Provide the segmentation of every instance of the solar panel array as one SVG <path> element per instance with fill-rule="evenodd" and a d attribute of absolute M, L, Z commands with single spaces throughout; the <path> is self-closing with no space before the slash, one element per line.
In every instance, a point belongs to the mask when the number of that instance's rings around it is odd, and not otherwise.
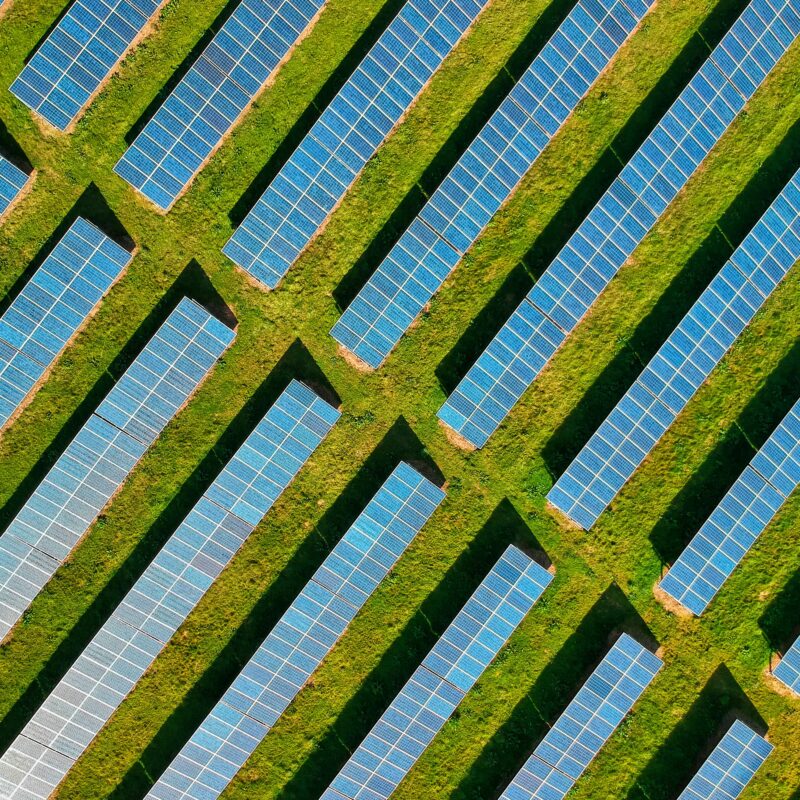
<path fill-rule="evenodd" d="M 697 616 L 701 615 L 800 481 L 800 402 L 799 400 L 762 447 L 661 581 L 660 588 Z"/>
<path fill-rule="evenodd" d="M 552 575 L 514 546 L 509 546 L 427 656 L 322 796 L 322 800 L 374 800 L 389 798 L 536 602 L 552 580 Z"/>
<path fill-rule="evenodd" d="M 580 0 L 496 111 L 330 332 L 336 340 L 369 366 L 378 368 L 515 188 L 646 13 L 653 0 Z"/>
<path fill-rule="evenodd" d="M 744 789 L 773 750 L 772 745 L 742 722 L 737 719 L 677 800 L 734 800 L 739 797 Z"/>
<path fill-rule="evenodd" d="M 407 464 L 401 462 L 340 540 L 227 691 L 148 794 L 146 800 L 212 800 L 222 792 L 346 630 L 352 620 L 444 498 L 445 493 Z"/>
<path fill-rule="evenodd" d="M 242 0 L 232 14 L 115 166 L 115 171 L 161 210 L 168 210 L 190 183 L 255 98 L 324 5 L 325 0 Z"/>
<path fill-rule="evenodd" d="M 623 634 L 617 641 L 565 710 L 503 793 L 500 800 L 561 800 L 568 793 L 620 724 L 663 665 L 661 660 L 627 634 Z"/>
<path fill-rule="evenodd" d="M 11 85 L 10 91 L 27 106 L 56 128 L 63 131 L 76 119 L 152 19 L 164 0 L 75 0 Z"/>
<path fill-rule="evenodd" d="M 0 219 L 4 215 L 17 198 L 30 178 L 31 177 L 21 170 L 5 157 L 0 154 Z"/>
<path fill-rule="evenodd" d="M 450 0 L 434 3 L 429 0 L 407 0 L 398 14 L 320 117 L 222 250 L 229 258 L 268 288 L 275 288 L 345 194 L 365 165 L 411 105 L 428 81 L 482 10 L 489 0 Z"/>
<path fill-rule="evenodd" d="M 773 675 L 795 693 L 800 694 L 800 637 L 798 637 L 773 671 Z"/>
<path fill-rule="evenodd" d="M 753 0 L 624 169 L 439 410 L 438 417 L 474 446 L 482 447 L 532 383 L 698 167 L 800 31 L 800 3 L 796 0 Z"/>
<path fill-rule="evenodd" d="M 101 729 L 251 533 L 337 421 L 339 412 L 298 381 L 291 382 L 183 521 L 0 760 L 0 795 L 7 800 L 45 800 Z"/>
<path fill-rule="evenodd" d="M 234 332 L 196 303 L 184 298 L 89 418 L 0 538 L 0 640 L 5 637 L 40 590 L 65 560 L 132 471 L 140 458 L 201 382 L 234 339 Z"/>
<path fill-rule="evenodd" d="M 798 172 L 705 290 L 646 367 L 633 385 L 574 460 L 549 493 L 549 501 L 584 528 L 590 528 L 655 446 L 658 441 L 717 365 L 800 256 L 800 176 Z"/>
<path fill-rule="evenodd" d="M 114 242 L 92 224 L 78 217 L 0 318 L 0 427 L 4 426 L 29 395 L 61 352 L 94 310 L 110 287 L 131 261 L 132 254 Z"/>

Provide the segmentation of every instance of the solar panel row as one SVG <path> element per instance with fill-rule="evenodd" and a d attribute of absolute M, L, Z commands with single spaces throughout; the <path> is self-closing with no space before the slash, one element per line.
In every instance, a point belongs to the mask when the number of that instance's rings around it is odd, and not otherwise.
<path fill-rule="evenodd" d="M 773 671 L 774 676 L 796 694 L 800 694 L 800 636 L 784 655 L 780 662 Z"/>
<path fill-rule="evenodd" d="M 663 665 L 661 660 L 627 634 L 623 633 L 534 751 L 528 760 L 503 793 L 500 800 L 561 800 L 568 793 L 620 724 Z"/>
<path fill-rule="evenodd" d="M 340 540 L 227 691 L 148 794 L 148 800 L 212 800 L 222 792 L 346 630 L 346 628 L 444 498 L 443 492 L 406 463 L 400 463 Z"/>
<path fill-rule="evenodd" d="M 477 448 L 483 446 L 592 305 L 698 167 L 800 31 L 800 0 L 753 0 L 623 170 L 438 412 L 440 419 Z"/>
<path fill-rule="evenodd" d="M 661 581 L 660 588 L 697 616 L 701 615 L 800 481 L 800 402 L 799 400 L 762 447 Z"/>
<path fill-rule="evenodd" d="M 115 171 L 161 210 L 168 210 L 194 178 L 247 108 L 257 96 L 324 5 L 325 0 L 242 0 L 212 40 L 115 166 Z"/>
<path fill-rule="evenodd" d="M 500 558 L 427 656 L 322 796 L 322 800 L 385 800 L 389 798 L 533 606 L 552 580 L 552 575 L 515 547 L 510 546 Z"/>
<path fill-rule="evenodd" d="M 582 527 L 589 529 L 637 469 L 786 275 L 800 255 L 800 176 L 798 172 L 747 236 L 642 372 L 640 376 L 563 474 L 548 495 L 549 501 Z"/>
<path fill-rule="evenodd" d="M 407 0 L 397 15 L 318 120 L 222 250 L 230 259 L 269 289 L 275 288 L 336 207 L 365 165 L 411 105 L 434 73 L 487 4 L 487 0 Z"/>
<path fill-rule="evenodd" d="M 233 340 L 235 333 L 190 299 L 183 299 L 89 418 L 0 538 L 0 639 L 4 638 L 59 566 L 67 558 L 105 506 L 117 492 L 145 451 L 202 381 Z"/>
<path fill-rule="evenodd" d="M 68 343 L 96 308 L 103 297 L 131 260 L 132 254 L 114 242 L 92 224 L 78 217 L 0 318 L 0 427 L 6 424 L 33 390 Z"/>
<path fill-rule="evenodd" d="M 677 800 L 734 800 L 740 796 L 742 792 L 774 748 L 772 745 L 742 722 L 737 719 Z"/>
<path fill-rule="evenodd" d="M 5 157 L 0 154 L 0 219 L 4 215 L 19 196 L 28 181 L 31 177 L 21 170 Z"/>
<path fill-rule="evenodd" d="M 251 533 L 336 422 L 340 413 L 299 381 L 292 381 L 182 522 L 0 760 L 0 795 L 7 800 L 45 800 L 101 729 Z"/>
<path fill-rule="evenodd" d="M 580 0 L 502 103 L 333 328 L 332 336 L 370 367 L 379 367 L 518 184 L 646 13 L 653 0 Z"/>
<path fill-rule="evenodd" d="M 65 130 L 80 114 L 129 49 L 142 34 L 164 0 L 76 0 L 10 86 L 10 91 L 27 106 L 59 130 Z"/>

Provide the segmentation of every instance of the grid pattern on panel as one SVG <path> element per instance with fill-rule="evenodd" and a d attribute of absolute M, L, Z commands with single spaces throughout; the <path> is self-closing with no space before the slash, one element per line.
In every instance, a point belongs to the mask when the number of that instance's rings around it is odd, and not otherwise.
<path fill-rule="evenodd" d="M 4 637 L 58 567 L 67 557 L 128 476 L 161 429 L 180 408 L 233 340 L 234 332 L 194 302 L 184 298 L 174 310 L 67 447 L 0 538 L 0 638 Z"/>
<path fill-rule="evenodd" d="M 233 13 L 115 166 L 118 174 L 162 210 L 168 209 L 188 185 L 259 92 L 323 6 L 325 0 L 241 0 Z"/>
<path fill-rule="evenodd" d="M 627 634 L 623 634 L 617 641 L 534 751 L 524 766 L 503 793 L 501 800 L 549 800 L 562 797 L 569 791 L 623 720 L 663 665 L 660 659 Z"/>
<path fill-rule="evenodd" d="M 772 751 L 773 746 L 743 723 L 737 719 L 677 800 L 736 800 Z"/>
<path fill-rule="evenodd" d="M 438 413 L 439 418 L 476 447 L 483 446 L 563 342 L 672 201 L 800 31 L 800 3 L 796 0 L 753 0 L 695 76 L 525 298 L 510 319 L 464 377 Z"/>
<path fill-rule="evenodd" d="M 552 575 L 515 547 L 510 546 L 489 573 L 323 795 L 323 800 L 374 800 L 389 798 L 486 668 L 492 661 L 552 580 Z"/>
<path fill-rule="evenodd" d="M 70 340 L 84 323 L 113 283 L 130 262 L 132 255 L 80 216 L 70 227 L 8 308 L 0 319 L 0 427 L 5 424 L 25 400 Z"/>
<path fill-rule="evenodd" d="M 0 217 L 2 217 L 16 199 L 30 178 L 31 177 L 21 170 L 5 157 L 0 154 Z"/>
<path fill-rule="evenodd" d="M 320 117 L 222 250 L 230 259 L 268 288 L 275 288 L 306 246 L 310 242 L 366 164 L 482 10 L 488 0 L 447 0 L 433 4 L 428 0 L 407 0 L 398 14 Z"/>
<path fill-rule="evenodd" d="M 340 413 L 298 381 L 291 382 L 183 521 L 0 760 L 0 795 L 8 800 L 45 799 L 101 729 L 217 577 L 336 422 Z M 26 755 L 33 749 L 60 764 L 51 766 L 48 781 L 38 774 L 38 761 Z M 17 788 L 5 790 L 3 777 Z"/>
<path fill-rule="evenodd" d="M 148 800 L 209 800 L 218 796 L 266 735 L 346 629 L 348 625 L 443 499 L 443 492 L 406 463 L 400 463 L 319 568 L 200 727 L 195 732 L 147 796 Z"/>
<path fill-rule="evenodd" d="M 655 446 L 663 434 L 708 377 L 800 255 L 800 179 L 796 174 L 709 285 L 643 371 L 637 380 L 564 473 L 548 495 L 549 501 L 584 528 L 590 528 Z"/>
<path fill-rule="evenodd" d="M 659 587 L 697 616 L 701 615 L 800 481 L 800 401 L 798 401 L 743 472 L 661 581 Z"/>
<path fill-rule="evenodd" d="M 408 230 L 402 236 L 330 332 L 337 341 L 374 369 L 380 365 L 505 201 L 647 11 L 652 0 L 635 2 L 618 0 L 580 0 L 426 204 Z"/>
<path fill-rule="evenodd" d="M 798 637 L 773 671 L 774 676 L 795 693 L 800 694 L 800 637 Z"/>
<path fill-rule="evenodd" d="M 10 86 L 10 91 L 26 105 L 58 129 L 64 130 L 75 120 L 158 10 L 165 0 L 76 0 Z"/>

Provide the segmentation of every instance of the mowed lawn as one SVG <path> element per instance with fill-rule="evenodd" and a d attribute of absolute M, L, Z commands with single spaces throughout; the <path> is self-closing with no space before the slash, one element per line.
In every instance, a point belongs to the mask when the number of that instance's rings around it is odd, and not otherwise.
<path fill-rule="evenodd" d="M 292 375 L 330 385 L 341 401 L 344 416 L 66 780 L 57 796 L 63 800 L 140 800 L 399 458 L 433 462 L 447 481 L 447 498 L 313 678 L 223 796 L 233 799 L 312 800 L 320 794 L 508 542 L 518 541 L 543 548 L 558 570 L 554 583 L 395 794 L 398 799 L 493 800 L 621 630 L 651 637 L 662 647 L 666 667 L 576 787 L 573 800 L 674 800 L 734 713 L 767 726 L 776 751 L 744 795 L 751 800 L 800 798 L 800 703 L 771 692 L 763 676 L 773 650 L 790 643 L 800 624 L 800 496 L 789 502 L 701 620 L 678 619 L 664 611 L 651 594 L 665 561 L 673 559 L 800 393 L 800 271 L 791 274 L 590 534 L 570 529 L 545 508 L 546 491 L 800 163 L 800 47 L 796 43 L 550 366 L 482 452 L 465 453 L 448 442 L 434 415 L 444 396 L 540 271 L 705 57 L 706 45 L 746 4 L 740 0 L 661 0 L 381 371 L 359 374 L 344 362 L 328 332 L 338 315 L 337 301 L 375 266 L 443 167 L 452 162 L 571 3 L 554 0 L 495 0 L 368 168 L 326 228 L 275 293 L 255 289 L 219 252 L 234 224 L 250 206 L 308 126 L 357 59 L 400 6 L 398 0 L 330 0 L 316 27 L 171 213 L 160 216 L 111 171 L 130 133 L 227 3 L 171 0 L 151 36 L 136 48 L 69 137 L 45 132 L 7 91 L 24 60 L 63 8 L 53 0 L 14 0 L 0 24 L 0 147 L 14 140 L 38 172 L 33 190 L 0 228 L 0 296 L 44 253 L 63 218 L 77 211 L 135 240 L 138 256 L 23 414 L 0 440 L 0 518 L 3 528 L 92 408 L 94 402 L 167 312 L 160 300 L 187 292 L 203 300 L 217 294 L 239 321 L 236 342 L 188 406 L 159 439 L 69 562 L 53 579 L 0 652 L 0 748 L 5 748 Z"/>

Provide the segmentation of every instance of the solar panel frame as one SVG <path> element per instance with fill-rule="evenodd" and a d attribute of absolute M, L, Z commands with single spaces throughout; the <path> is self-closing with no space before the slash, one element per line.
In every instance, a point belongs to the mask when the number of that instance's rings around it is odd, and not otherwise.
<path fill-rule="evenodd" d="M 33 176 L 23 171 L 7 158 L 0 153 L 0 221 L 10 211 L 12 207 L 20 198 Z"/>
<path fill-rule="evenodd" d="M 518 319 L 527 303 L 566 339 L 709 152 L 789 45 L 800 33 L 800 17 L 787 2 L 752 0 L 623 170 L 524 299 L 511 319 Z M 505 335 L 505 327 L 494 337 L 492 357 L 481 355 L 437 413 L 440 419 L 476 448 L 484 445 L 543 369 L 539 352 L 532 348 L 504 353 L 494 342 Z M 747 84 L 737 81 L 733 64 L 752 64 L 757 64 L 762 77 Z M 748 49 L 741 48 L 740 40 L 752 37 L 753 13 L 770 23 Z M 769 40 L 770 50 L 756 48 L 757 44 Z M 517 380 L 519 373 L 527 373 L 525 380 Z"/>
<path fill-rule="evenodd" d="M 800 637 L 798 637 L 784 655 L 779 663 L 773 671 L 773 675 L 777 679 L 793 692 L 800 695 Z"/>

